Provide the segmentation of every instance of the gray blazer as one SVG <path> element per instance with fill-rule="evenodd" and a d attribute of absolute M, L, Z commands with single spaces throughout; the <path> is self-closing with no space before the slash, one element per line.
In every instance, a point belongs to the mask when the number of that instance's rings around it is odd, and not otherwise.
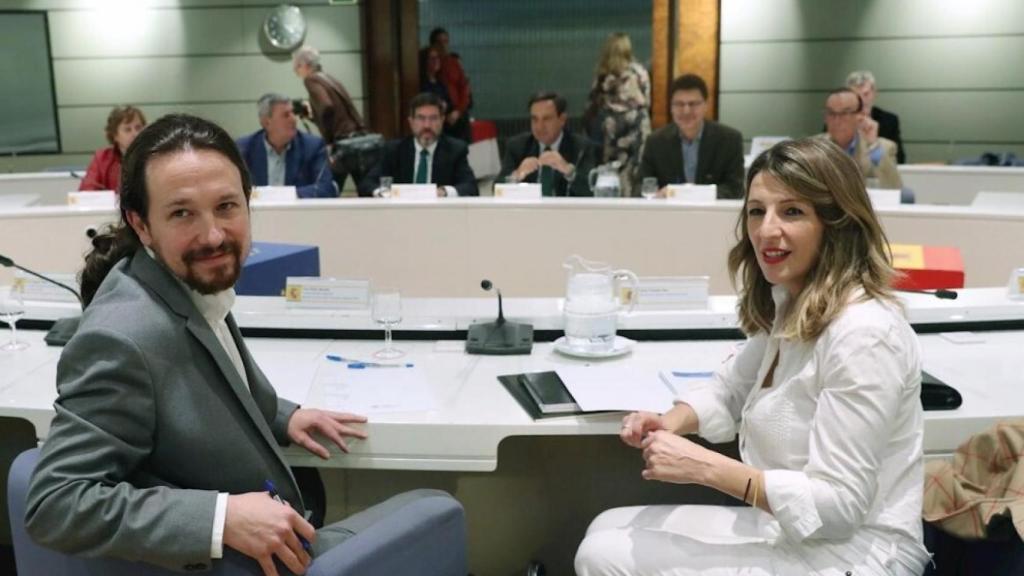
<path fill-rule="evenodd" d="M 64 349 L 58 365 L 56 415 L 31 482 L 26 519 L 28 533 L 39 543 L 64 552 L 148 562 L 179 571 L 208 569 L 217 492 L 240 493 L 262 491 L 265 479 L 274 481 L 282 497 L 303 513 L 299 490 L 278 446 L 287 443 L 287 422 L 297 405 L 279 398 L 249 353 L 231 315 L 226 319 L 242 358 L 251 390 L 247 388 L 211 328 L 171 273 L 141 250 L 114 266 L 85 312 L 79 330 Z"/>
<path fill-rule="evenodd" d="M 742 199 L 744 195 L 744 163 L 742 134 L 737 130 L 710 120 L 705 120 L 698 153 L 696 184 L 716 184 L 718 199 Z M 645 142 L 640 169 L 641 180 L 646 177 L 657 177 L 659 189 L 669 184 L 685 183 L 681 135 L 677 124 L 671 123 L 652 133 Z"/>

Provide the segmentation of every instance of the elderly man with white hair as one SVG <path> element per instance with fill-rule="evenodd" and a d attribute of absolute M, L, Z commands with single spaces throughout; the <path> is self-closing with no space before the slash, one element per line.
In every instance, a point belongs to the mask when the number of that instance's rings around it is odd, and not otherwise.
<path fill-rule="evenodd" d="M 341 82 L 322 70 L 319 51 L 315 48 L 307 45 L 295 51 L 292 56 L 293 69 L 296 75 L 302 79 L 309 96 L 308 102 L 312 117 L 328 147 L 333 147 L 337 141 L 365 133 L 366 128 L 361 115 L 355 106 L 349 93 Z M 356 185 L 362 179 L 363 174 L 358 162 L 343 162 L 332 155 L 332 171 L 339 190 L 343 190 L 346 177 L 351 174 Z"/>
<path fill-rule="evenodd" d="M 845 85 L 860 96 L 863 104 L 865 115 L 878 124 L 878 135 L 894 142 L 897 146 L 897 163 L 902 164 L 906 162 L 906 156 L 901 137 L 899 119 L 897 115 L 873 105 L 877 94 L 877 87 L 874 75 L 870 71 L 864 70 L 852 71 L 847 77 Z"/>

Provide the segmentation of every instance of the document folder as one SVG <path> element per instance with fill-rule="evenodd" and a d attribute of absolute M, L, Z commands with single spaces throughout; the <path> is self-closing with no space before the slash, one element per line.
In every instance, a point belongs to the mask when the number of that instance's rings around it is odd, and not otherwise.
<path fill-rule="evenodd" d="M 581 410 L 555 371 L 504 375 L 498 377 L 499 381 L 527 413 L 534 419 L 588 413 Z"/>

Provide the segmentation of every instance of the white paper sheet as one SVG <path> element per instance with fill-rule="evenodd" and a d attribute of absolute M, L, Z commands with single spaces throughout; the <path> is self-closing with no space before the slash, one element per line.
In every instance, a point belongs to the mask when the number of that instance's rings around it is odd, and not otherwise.
<path fill-rule="evenodd" d="M 386 413 L 435 410 L 437 406 L 430 384 L 422 370 L 418 368 L 381 368 L 349 369 L 345 363 L 339 363 L 322 370 L 317 382 L 320 394 L 320 407 L 325 409 L 367 415 Z"/>
<path fill-rule="evenodd" d="M 274 354 L 262 353 L 260 357 L 260 367 L 274 388 L 278 396 L 299 404 L 305 404 L 316 373 L 316 363 L 296 361 L 294 357 L 289 357 L 283 354 Z"/>
<path fill-rule="evenodd" d="M 582 410 L 587 411 L 616 410 L 629 411 L 643 410 L 661 413 L 671 409 L 675 395 L 661 379 L 657 370 L 653 369 L 646 370 L 621 367 L 584 366 L 558 368 L 557 373 Z"/>

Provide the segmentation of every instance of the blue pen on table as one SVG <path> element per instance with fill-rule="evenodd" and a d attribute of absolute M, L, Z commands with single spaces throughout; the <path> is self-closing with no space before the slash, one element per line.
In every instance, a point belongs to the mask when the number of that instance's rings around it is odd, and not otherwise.
<path fill-rule="evenodd" d="M 713 376 L 713 372 L 692 372 L 676 371 L 672 371 L 672 375 L 676 377 L 683 378 L 709 378 Z"/>
<path fill-rule="evenodd" d="M 346 358 L 336 355 L 329 354 L 325 357 L 330 361 L 342 363 L 347 363 L 347 368 L 352 369 L 383 368 L 410 368 L 414 367 L 414 363 L 379 363 Z"/>
<path fill-rule="evenodd" d="M 274 484 L 271 480 L 268 479 L 264 481 L 264 488 L 269 493 L 270 497 L 281 504 L 288 505 L 286 501 L 281 498 Z M 297 533 L 296 534 L 302 546 L 307 552 L 311 552 L 311 545 L 304 537 Z"/>

